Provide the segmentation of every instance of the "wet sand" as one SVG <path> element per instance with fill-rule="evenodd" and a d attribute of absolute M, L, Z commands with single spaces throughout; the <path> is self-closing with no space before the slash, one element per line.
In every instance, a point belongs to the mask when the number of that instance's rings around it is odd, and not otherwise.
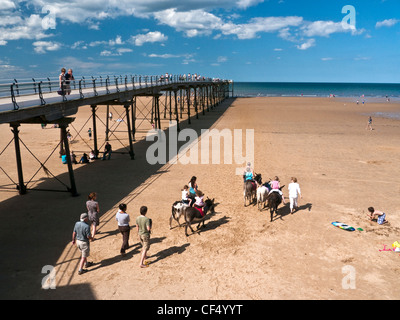
<path fill-rule="evenodd" d="M 400 191 L 399 163 L 400 147 L 398 140 L 400 133 L 399 120 L 373 117 L 373 131 L 366 130 L 368 114 L 379 112 L 400 112 L 400 103 L 381 101 L 359 105 L 349 99 L 315 98 L 254 98 L 228 99 L 214 110 L 193 119 L 190 127 L 184 117 L 181 128 L 206 129 L 254 129 L 255 171 L 262 174 L 264 182 L 276 175 L 286 187 L 282 190 L 288 203 L 287 187 L 292 176 L 297 177 L 303 195 L 298 212 L 290 214 L 288 205 L 281 207 L 271 223 L 268 208 L 259 213 L 256 206 L 243 207 L 242 178 L 235 174 L 238 164 L 191 164 L 148 165 L 145 152 L 153 142 L 143 140 L 151 126 L 147 120 L 141 121 L 134 146 L 136 157 L 132 161 L 127 153 L 128 138 L 123 121 L 111 139 L 112 148 L 126 154 L 113 153 L 111 161 L 96 161 L 87 165 L 73 165 L 79 197 L 73 197 L 67 192 L 30 191 L 22 197 L 13 189 L 3 189 L 14 186 L 4 173 L 0 172 L 1 253 L 0 274 L 2 299 L 126 299 L 143 300 L 246 299 L 255 300 L 278 299 L 400 299 L 398 287 L 400 253 L 384 250 L 400 239 L 400 219 L 397 206 L 397 197 Z M 180 199 L 181 189 L 193 175 L 197 176 L 200 189 L 217 203 L 216 212 L 207 218 L 206 228 L 187 237 L 175 221 L 169 230 L 171 203 Z M 91 244 L 91 260 L 94 264 L 85 275 L 78 275 L 79 252 L 70 242 L 74 224 L 85 209 L 86 196 L 93 191 L 97 192 L 101 213 L 99 233 Z M 67 170 L 58 156 L 59 129 L 50 128 L 41 129 L 39 125 L 24 125 L 20 127 L 22 141 L 43 164 L 54 150 L 46 164 L 50 172 L 65 184 L 69 185 Z M 149 206 L 148 216 L 153 219 L 149 265 L 146 269 L 139 268 L 140 248 L 134 223 L 141 205 Z M 46 178 L 41 166 L 22 145 L 24 177 L 31 188 L 50 188 L 65 191 L 65 186 L 56 180 Z M 73 123 L 71 148 L 79 156 L 93 147 L 86 131 L 92 124 L 90 107 L 82 107 Z M 127 204 L 132 223 L 129 249 L 125 258 L 118 254 L 122 241 L 115 218 L 118 205 L 123 202 Z M 14 148 L 12 143 L 0 156 L 0 166 L 17 182 Z M 369 205 L 386 212 L 390 224 L 382 225 L 369 221 L 366 215 Z M 41 289 L 45 266 L 54 266 L 56 271 L 56 290 Z M 12 137 L 9 125 L 0 125 L 0 150 L 4 149 Z M 365 230 L 349 232 L 331 226 L 334 220 Z M 104 125 L 99 121 L 99 150 L 104 149 Z M 105 109 L 99 108 L 98 115 L 105 122 Z M 118 117 L 122 110 L 115 107 L 113 124 Z M 142 101 L 141 110 L 146 115 L 146 101 Z M 168 115 L 162 126 L 168 128 Z M 199 149 L 199 158 L 204 150 Z"/>

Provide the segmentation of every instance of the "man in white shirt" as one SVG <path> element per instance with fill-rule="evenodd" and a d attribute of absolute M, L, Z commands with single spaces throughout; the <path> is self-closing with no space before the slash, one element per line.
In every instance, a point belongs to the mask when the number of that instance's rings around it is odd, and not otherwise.
<path fill-rule="evenodd" d="M 294 209 L 298 209 L 298 197 L 302 198 L 302 197 L 299 185 L 297 182 L 297 178 L 296 177 L 292 177 L 291 180 L 291 182 L 288 187 L 290 204 L 290 211 L 292 215 L 294 213 Z"/>

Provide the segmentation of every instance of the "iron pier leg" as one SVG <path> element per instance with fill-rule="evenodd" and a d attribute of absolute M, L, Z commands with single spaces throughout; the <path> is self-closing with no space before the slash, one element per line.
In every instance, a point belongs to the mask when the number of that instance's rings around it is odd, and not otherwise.
<path fill-rule="evenodd" d="M 91 105 L 92 110 L 93 126 L 93 133 L 94 147 L 94 151 L 96 155 L 97 157 L 99 153 L 97 141 L 97 134 L 96 117 L 96 105 Z"/>
<path fill-rule="evenodd" d="M 26 187 L 24 183 L 22 165 L 21 154 L 20 150 L 19 137 L 19 129 L 18 131 L 19 124 L 11 124 L 12 128 L 12 132 L 14 133 L 14 139 L 16 155 L 17 166 L 18 174 L 18 178 L 19 182 L 18 186 L 19 194 L 22 195 L 26 194 Z"/>
<path fill-rule="evenodd" d="M 107 104 L 106 119 L 106 132 L 105 132 L 106 134 L 105 141 L 109 141 L 109 104 Z"/>
<path fill-rule="evenodd" d="M 70 191 L 73 197 L 80 196 L 77 192 L 76 184 L 75 182 L 73 169 L 71 159 L 70 153 L 69 144 L 67 136 L 67 132 L 66 129 L 68 125 L 64 124 L 60 124 L 60 126 L 62 137 L 62 141 L 64 145 L 67 157 L 66 157 L 69 175 L 71 186 L 68 191 Z"/>
<path fill-rule="evenodd" d="M 131 126 L 130 120 L 129 111 L 130 104 L 126 104 L 124 105 L 126 112 L 127 123 L 128 129 L 128 134 L 130 149 L 129 153 L 132 161 L 133 159 L 134 161 L 134 155 L 132 139 Z"/>
<path fill-rule="evenodd" d="M 191 95 L 190 90 L 191 92 L 190 86 L 187 90 L 187 100 L 188 116 L 188 124 L 191 124 L 190 107 L 190 93 Z"/>
<path fill-rule="evenodd" d="M 175 113 L 177 125 L 177 131 L 180 132 L 179 119 L 178 109 L 177 96 L 177 91 L 174 91 L 175 103 Z"/>
<path fill-rule="evenodd" d="M 136 141 L 135 137 L 136 131 L 136 97 L 133 97 L 132 102 L 132 137 L 133 141 Z"/>

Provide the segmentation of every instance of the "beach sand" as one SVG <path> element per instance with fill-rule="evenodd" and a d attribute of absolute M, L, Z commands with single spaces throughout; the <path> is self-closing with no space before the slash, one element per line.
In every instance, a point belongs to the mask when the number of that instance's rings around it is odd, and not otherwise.
<path fill-rule="evenodd" d="M 141 121 L 135 144 L 135 160 L 131 160 L 128 154 L 113 154 L 111 161 L 99 161 L 86 165 L 73 165 L 79 197 L 73 197 L 67 192 L 30 191 L 22 197 L 14 190 L 3 189 L 13 185 L 4 173 L 0 172 L 1 261 L 0 266 L 0 298 L 5 299 L 121 299 L 148 300 L 246 299 L 255 300 L 278 299 L 399 299 L 400 253 L 384 250 L 400 239 L 400 218 L 397 206 L 400 189 L 399 164 L 400 146 L 398 138 L 400 134 L 399 120 L 373 117 L 373 131 L 366 130 L 368 115 L 377 112 L 400 112 L 400 103 L 380 101 L 358 105 L 349 98 L 293 98 L 247 98 L 226 100 L 214 110 L 192 118 L 192 126 L 183 118 L 182 128 L 205 129 L 254 129 L 254 170 L 263 176 L 264 182 L 277 175 L 285 186 L 283 191 L 288 203 L 287 187 L 292 176 L 297 177 L 303 195 L 299 210 L 290 215 L 288 206 L 280 205 L 278 213 L 271 222 L 268 208 L 259 213 L 256 206 L 243 207 L 243 179 L 234 172 L 244 164 L 182 164 L 148 165 L 145 152 L 153 142 L 144 140 L 145 133 L 152 128 L 147 120 Z M 168 226 L 172 203 L 180 199 L 181 189 L 193 175 L 197 176 L 199 188 L 217 203 L 216 210 L 206 221 L 206 228 L 187 237 L 174 220 L 172 231 Z M 85 209 L 87 194 L 97 191 L 101 214 L 99 233 L 91 244 L 90 261 L 95 262 L 86 274 L 78 275 L 79 251 L 70 243 L 74 224 Z M 69 186 L 67 170 L 58 156 L 59 129 L 50 128 L 41 129 L 39 125 L 21 125 L 20 135 L 23 142 L 42 163 L 55 151 L 46 163 L 50 173 Z M 148 206 L 148 215 L 153 221 L 149 268 L 139 269 L 140 247 L 135 226 L 131 229 L 130 247 L 125 258 L 119 254 L 122 239 L 115 220 L 118 204 L 127 203 L 132 227 L 142 205 Z M 28 187 L 66 190 L 56 179 L 47 179 L 42 169 L 34 175 L 41 166 L 22 145 L 24 181 L 32 180 Z M 79 156 L 92 147 L 86 131 L 92 124 L 90 107 L 81 107 L 71 130 L 74 139 L 70 147 Z M 18 181 L 13 142 L 0 156 L 0 165 L 14 181 Z M 122 122 L 117 132 L 111 138 L 112 149 L 127 152 L 127 135 Z M 369 221 L 366 215 L 369 205 L 386 212 L 390 224 L 382 225 Z M 56 289 L 42 289 L 42 280 L 48 272 L 45 266 L 55 266 Z M 99 150 L 103 151 L 104 137 L 105 107 L 98 110 L 99 119 Z M 1 151 L 12 138 L 9 125 L 0 125 Z M 334 220 L 365 230 L 350 232 L 332 226 Z M 116 113 L 123 111 L 115 106 L 114 121 L 119 117 Z M 168 120 L 162 120 L 163 129 L 168 127 Z M 147 112 L 142 102 L 142 114 Z"/>

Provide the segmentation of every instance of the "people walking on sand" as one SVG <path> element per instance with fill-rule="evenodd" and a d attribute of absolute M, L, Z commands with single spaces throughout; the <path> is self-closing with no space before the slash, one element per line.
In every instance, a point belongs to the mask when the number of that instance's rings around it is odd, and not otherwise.
<path fill-rule="evenodd" d="M 88 132 L 89 140 L 91 140 L 92 136 L 92 130 L 90 127 L 87 132 Z"/>
<path fill-rule="evenodd" d="M 81 259 L 79 265 L 78 274 L 80 275 L 88 271 L 83 267 L 90 267 L 94 263 L 86 261 L 90 254 L 90 245 L 89 240 L 93 240 L 90 233 L 90 228 L 88 222 L 88 214 L 83 212 L 80 216 L 80 221 L 76 222 L 73 230 L 72 239 L 72 243 L 74 246 L 76 242 L 77 247 L 81 253 Z"/>
<path fill-rule="evenodd" d="M 148 258 L 147 254 L 150 248 L 150 236 L 152 225 L 151 221 L 152 220 L 147 217 L 146 216 L 148 209 L 145 205 L 140 208 L 140 216 L 137 217 L 136 222 L 138 234 L 139 239 L 142 245 L 142 253 L 141 255 L 139 267 L 144 268 L 148 266 L 144 261 Z"/>
<path fill-rule="evenodd" d="M 298 199 L 299 195 L 301 200 L 302 197 L 299 184 L 298 184 L 296 176 L 291 178 L 291 183 L 289 183 L 288 187 L 290 206 L 290 211 L 292 215 L 295 212 L 293 211 L 298 209 Z"/>
<path fill-rule="evenodd" d="M 97 192 L 93 192 L 88 195 L 88 200 L 86 203 L 86 208 L 87 206 L 89 220 L 91 224 L 92 228 L 92 241 L 93 241 L 96 234 L 97 227 L 99 226 L 99 214 L 100 210 L 99 209 L 99 205 L 97 201 Z"/>
<path fill-rule="evenodd" d="M 388 222 L 386 219 L 386 213 L 383 212 L 378 210 L 375 210 L 374 207 L 370 207 L 368 208 L 370 219 L 371 221 L 375 219 L 376 219 L 378 224 L 380 225 L 384 224 Z"/>
<path fill-rule="evenodd" d="M 372 125 L 372 117 L 370 116 L 368 120 L 367 127 L 366 125 L 366 130 L 369 130 L 367 129 L 372 130 L 373 130 Z"/>
<path fill-rule="evenodd" d="M 121 234 L 123 239 L 122 244 L 120 251 L 121 255 L 125 256 L 126 252 L 126 251 L 129 247 L 129 243 L 130 227 L 129 222 L 130 224 L 130 217 L 128 213 L 126 212 L 127 208 L 126 204 L 123 203 L 119 205 L 119 209 L 116 215 L 116 219 L 118 223 L 118 228 Z"/>

